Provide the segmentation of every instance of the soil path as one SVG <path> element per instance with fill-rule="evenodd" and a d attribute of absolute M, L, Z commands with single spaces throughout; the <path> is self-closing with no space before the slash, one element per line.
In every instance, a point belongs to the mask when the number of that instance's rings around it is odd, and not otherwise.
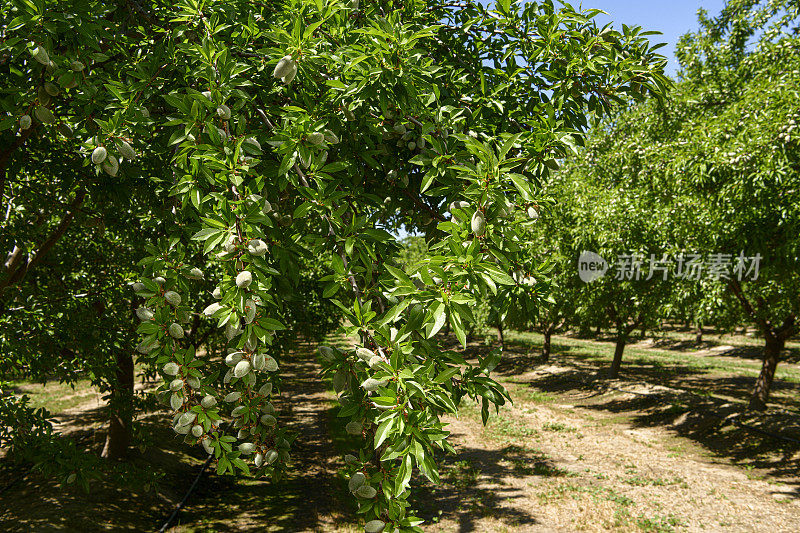
<path fill-rule="evenodd" d="M 499 378 L 509 389 L 514 400 L 483 426 L 476 405 L 466 402 L 461 418 L 447 418 L 458 454 L 442 459 L 442 485 L 421 484 L 413 499 L 427 523 L 426 532 L 511 532 L 636 531 L 640 532 L 705 531 L 782 533 L 800 531 L 800 475 L 788 467 L 773 476 L 731 464 L 728 454 L 714 454 L 664 421 L 647 426 L 636 422 L 646 409 L 634 395 L 565 383 L 562 388 L 553 387 L 552 375 L 567 369 L 553 365 L 503 374 Z M 275 404 L 280 417 L 298 436 L 293 446 L 293 467 L 281 481 L 240 479 L 208 474 L 170 532 L 238 532 L 360 531 L 345 480 L 338 475 L 343 447 L 337 428 L 335 397 L 319 377 L 319 368 L 307 347 L 287 355 L 280 365 L 285 385 Z M 182 464 L 169 473 L 170 498 L 155 499 L 111 487 L 87 496 L 72 490 L 65 494 L 56 485 L 39 479 L 20 484 L 0 499 L 0 531 L 144 531 L 168 513 L 192 481 L 198 459 L 164 454 L 164 464 Z M 64 429 L 87 429 L 97 422 L 98 404 L 94 398 L 63 414 Z M 785 465 L 800 465 L 800 452 L 786 452 Z M 52 507 L 53 512 L 44 512 L 41 503 Z"/>

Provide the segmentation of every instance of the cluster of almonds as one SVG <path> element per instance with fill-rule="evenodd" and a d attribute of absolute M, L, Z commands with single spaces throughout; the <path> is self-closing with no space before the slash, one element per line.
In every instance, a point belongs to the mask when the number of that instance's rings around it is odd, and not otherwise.
<path fill-rule="evenodd" d="M 212 439 L 207 432 L 219 428 L 219 410 L 217 397 L 208 392 L 203 393 L 203 387 L 196 371 L 189 365 L 182 366 L 174 361 L 169 361 L 160 369 L 166 377 L 164 399 L 176 413 L 173 419 L 173 430 L 180 435 L 184 435 L 188 444 L 200 443 L 208 453 L 213 453 Z M 280 458 L 284 462 L 289 460 L 289 442 L 278 436 L 273 436 L 270 448 L 267 444 L 277 425 L 274 406 L 267 400 L 272 393 L 272 383 L 267 379 L 259 388 L 256 395 L 261 398 L 259 418 L 251 420 L 250 407 L 242 403 L 231 410 L 233 425 L 238 431 L 238 439 L 242 440 L 255 437 L 239 444 L 238 448 L 242 455 L 252 455 L 254 466 L 270 465 Z M 247 339 L 242 349 L 229 349 L 224 361 L 229 369 L 223 380 L 225 384 L 241 380 L 254 390 L 258 380 L 256 374 L 261 371 L 272 372 L 278 371 L 278 363 L 274 358 L 258 350 L 258 338 L 251 337 Z M 256 303 L 255 297 L 245 300 L 245 317 L 238 317 L 230 321 L 226 330 L 229 340 L 241 333 L 241 322 L 250 323 L 255 317 Z M 172 308 L 178 317 L 186 310 L 181 306 L 183 299 L 175 290 L 165 290 L 162 295 L 164 303 Z M 184 337 L 184 331 L 180 319 L 167 326 L 167 337 L 178 340 Z M 247 289 L 252 282 L 252 273 L 246 270 L 239 273 L 235 282 L 239 288 Z M 136 311 L 137 317 L 143 322 L 154 320 L 157 314 L 148 307 L 141 306 Z M 185 267 L 181 272 L 189 279 L 203 279 L 203 272 L 198 268 Z M 225 307 L 217 301 L 204 308 L 203 315 L 210 317 L 215 315 Z M 222 400 L 226 403 L 234 403 L 244 399 L 239 391 L 228 393 Z M 147 345 L 141 344 L 138 350 L 147 355 L 161 346 L 157 341 Z M 138 293 L 151 294 L 144 283 L 138 282 L 131 287 Z M 154 284 L 164 288 L 167 280 L 160 276 L 153 279 Z M 213 414 L 202 424 L 197 420 L 200 412 Z M 193 396 L 202 396 L 198 406 L 188 407 Z M 264 242 L 260 244 L 251 242 L 251 248 L 266 251 Z M 221 298 L 221 289 L 217 286 L 212 293 L 217 300 Z"/>
<path fill-rule="evenodd" d="M 473 234 L 480 236 L 484 235 L 486 231 L 486 214 L 480 209 L 476 209 L 470 220 L 470 228 Z M 505 204 L 501 204 L 494 207 L 490 204 L 486 206 L 487 213 L 491 210 L 496 216 L 505 218 L 511 215 L 514 206 Z M 462 211 L 465 215 L 467 211 L 471 206 L 468 202 L 464 201 L 454 201 L 449 204 L 449 210 L 453 217 L 459 217 Z M 531 205 L 526 210 L 528 217 L 533 221 L 539 218 L 539 213 L 535 206 Z"/>
<path fill-rule="evenodd" d="M 291 55 L 287 55 L 282 58 L 279 61 L 276 65 L 273 72 L 273 77 L 279 79 L 287 85 L 291 83 L 295 77 L 298 71 L 298 66 L 296 60 L 293 59 Z"/>
<path fill-rule="evenodd" d="M 120 160 L 113 153 L 109 153 L 107 146 L 100 145 L 95 147 L 90 156 L 92 163 L 99 169 L 103 170 L 109 175 L 113 177 L 117 175 L 120 165 Z M 136 152 L 126 140 L 122 139 L 117 139 L 115 143 L 116 147 L 116 152 L 125 160 L 133 160 L 136 156 Z"/>
<path fill-rule="evenodd" d="M 326 129 L 323 131 L 315 131 L 308 134 L 305 139 L 308 145 L 317 150 L 322 150 L 314 157 L 314 161 L 319 168 L 326 164 L 328 156 L 328 148 L 339 143 L 340 141 L 337 135 L 331 129 Z M 311 157 L 306 159 L 300 151 L 299 156 L 300 162 L 303 168 L 307 168 L 311 165 L 312 161 Z"/>
<path fill-rule="evenodd" d="M 403 123 L 397 120 L 391 128 L 386 127 L 382 135 L 384 140 L 390 140 L 396 138 L 396 146 L 400 148 L 406 148 L 412 152 L 424 150 L 428 146 L 423 136 L 423 132 L 416 132 L 414 122 Z M 391 120 L 395 117 L 388 111 L 386 119 Z"/>
<path fill-rule="evenodd" d="M 37 104 L 33 112 L 35 117 L 43 124 L 52 124 L 56 121 L 56 117 L 48 107 L 52 98 L 60 95 L 61 87 L 50 81 L 46 81 L 37 90 Z M 54 74 L 56 66 L 43 46 L 36 45 L 29 49 L 32 56 L 38 63 L 43 64 L 49 74 Z M 81 61 L 75 60 L 70 63 L 70 71 L 74 74 L 70 76 L 63 76 L 58 80 L 62 88 L 71 89 L 77 87 L 78 83 L 75 75 L 85 69 L 85 65 Z M 32 117 L 27 112 L 19 118 L 19 126 L 21 131 L 29 129 L 33 123 Z M 71 136 L 72 131 L 65 123 L 58 128 L 66 136 Z"/>

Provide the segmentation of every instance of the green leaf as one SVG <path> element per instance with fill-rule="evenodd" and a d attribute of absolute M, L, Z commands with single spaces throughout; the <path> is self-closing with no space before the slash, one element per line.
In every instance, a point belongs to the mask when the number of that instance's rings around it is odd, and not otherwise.
<path fill-rule="evenodd" d="M 393 427 L 396 418 L 389 418 L 381 423 L 376 430 L 374 438 L 374 448 L 377 449 L 383 443 L 390 433 Z"/>

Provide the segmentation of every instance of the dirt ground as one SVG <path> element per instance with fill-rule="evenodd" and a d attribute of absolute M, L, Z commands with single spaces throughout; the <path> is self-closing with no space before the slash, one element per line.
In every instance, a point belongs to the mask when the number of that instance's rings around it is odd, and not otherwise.
<path fill-rule="evenodd" d="M 549 365 L 535 362 L 529 345 L 511 345 L 497 374 L 514 399 L 483 427 L 477 407 L 466 401 L 460 418 L 447 418 L 457 454 L 443 458 L 441 485 L 420 482 L 412 499 L 426 521 L 426 532 L 576 531 L 667 531 L 800 532 L 800 445 L 775 439 L 735 425 L 739 420 L 757 429 L 800 438 L 797 415 L 778 412 L 756 416 L 745 414 L 741 401 L 683 390 L 688 375 L 672 372 L 653 374 L 631 362 L 619 381 L 600 380 L 593 360 L 557 356 Z M 334 396 L 316 375 L 318 367 L 307 348 L 288 355 L 281 364 L 286 385 L 276 406 L 298 436 L 292 455 L 297 468 L 281 483 L 206 475 L 170 530 L 176 532 L 247 531 L 361 531 L 339 467 L 342 455 L 352 443 L 337 420 Z M 166 473 L 157 493 L 99 480 L 89 495 L 30 474 L 26 478 L 0 461 L 0 489 L 18 480 L 0 495 L 0 531 L 157 531 L 192 480 L 204 456 L 163 434 L 165 446 L 134 453 L 134 464 Z M 58 419 L 92 450 L 102 446 L 102 401 L 93 397 L 61 413 Z M 158 438 L 164 413 L 152 413 L 145 421 Z M 790 383 L 785 393 L 798 393 Z"/>

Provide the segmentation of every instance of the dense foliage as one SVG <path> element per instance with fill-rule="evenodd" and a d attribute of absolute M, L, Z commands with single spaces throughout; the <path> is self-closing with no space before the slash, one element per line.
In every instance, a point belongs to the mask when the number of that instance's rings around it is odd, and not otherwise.
<path fill-rule="evenodd" d="M 800 301 L 798 270 L 798 160 L 796 124 L 800 102 L 796 88 L 800 74 L 800 42 L 797 37 L 798 7 L 790 2 L 731 1 L 716 19 L 701 16 L 701 29 L 682 38 L 678 53 L 682 68 L 678 85 L 666 100 L 650 100 L 613 116 L 599 129 L 573 170 L 573 179 L 603 184 L 611 189 L 610 202 L 637 203 L 626 210 L 662 227 L 654 229 L 662 242 L 652 241 L 645 253 L 667 254 L 673 259 L 682 254 L 699 256 L 698 275 L 679 280 L 679 263 L 673 264 L 671 297 L 659 313 L 653 301 L 644 307 L 661 316 L 686 317 L 727 328 L 744 321 L 756 324 L 765 339 L 764 365 L 753 394 L 751 406 L 764 409 L 778 359 L 786 339 L 795 333 Z M 642 242 L 633 234 L 623 244 L 634 248 Z M 646 293 L 638 289 L 632 296 L 643 299 Z"/>
<path fill-rule="evenodd" d="M 302 1 L 263 5 L 244 0 L 104 3 L 87 0 L 70 4 L 41 1 L 4 1 L 2 55 L 6 83 L 2 98 L 4 146 L 3 193 L 22 182 L 44 189 L 39 173 L 58 172 L 27 154 L 28 143 L 61 141 L 51 149 L 81 171 L 72 175 L 95 202 L 97 187 L 151 187 L 158 200 L 141 205 L 145 212 L 162 204 L 172 207 L 157 213 L 161 231 L 153 235 L 139 233 L 142 275 L 133 288 L 139 299 L 139 361 L 161 375 L 161 396 L 174 412 L 174 431 L 216 455 L 218 471 L 280 476 L 289 461 L 290 436 L 277 419 L 270 399 L 279 392 L 282 346 L 275 334 L 295 325 L 287 308 L 310 260 L 322 262 L 323 297 L 334 299 L 345 332 L 361 338 L 357 351 L 323 347 L 324 375 L 331 376 L 351 433 L 363 436 L 362 447 L 347 459 L 351 487 L 370 530 L 414 531 L 420 522 L 406 507 L 413 469 L 437 481 L 434 449 L 451 449 L 440 415 L 455 412 L 463 396 L 480 399 L 484 418 L 508 396 L 488 375 L 497 363 L 496 354 L 473 363 L 439 347 L 433 336 L 447 323 L 464 344 L 475 300 L 519 285 L 514 272 L 536 273 L 538 266 L 530 263 L 537 185 L 566 154 L 577 147 L 591 121 L 630 96 L 664 91 L 663 62 L 638 28 L 598 28 L 592 19 L 596 11 L 582 12 L 550 2 L 519 4 L 501 0 L 491 9 L 476 3 Z M 402 225 L 425 232 L 429 242 L 425 255 L 407 274 L 396 259 L 399 246 L 391 231 Z M 224 334 L 228 345 L 221 358 L 198 350 L 190 323 L 200 315 Z M 126 305 L 110 294 L 104 305 L 116 308 Z M 26 167 L 10 170 L 9 158 Z"/>

